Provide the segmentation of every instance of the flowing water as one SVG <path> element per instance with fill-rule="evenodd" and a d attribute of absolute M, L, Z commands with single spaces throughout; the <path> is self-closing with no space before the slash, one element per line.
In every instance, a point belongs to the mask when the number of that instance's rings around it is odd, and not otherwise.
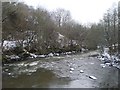
<path fill-rule="evenodd" d="M 7 65 L 3 66 L 2 81 L 2 87 L 5 88 L 44 88 L 55 87 L 55 86 L 59 87 L 60 85 L 64 85 L 69 84 L 67 83 L 71 80 L 68 78 L 61 78 L 54 74 L 52 70 L 48 70 L 40 67 L 42 64 L 43 66 L 45 65 L 40 63 L 43 63 L 41 62 L 47 59 L 41 59 L 43 60 L 38 60 L 26 61 L 28 62 L 24 61 L 19 63 L 9 64 L 5 64 Z M 46 60 L 49 62 L 49 59 Z"/>
<path fill-rule="evenodd" d="M 2 68 L 2 88 L 63 88 L 84 88 L 105 87 L 117 87 L 118 81 L 118 72 L 116 68 L 108 67 L 104 67 L 104 68 L 100 66 L 101 62 L 95 58 L 90 58 L 85 55 L 84 56 L 78 55 L 68 55 L 66 56 L 60 56 L 44 58 L 31 59 L 26 61 L 19 62 L 10 64 L 5 64 Z M 89 78 L 89 74 L 90 75 L 96 76 L 97 80 L 92 80 L 94 79 Z"/>

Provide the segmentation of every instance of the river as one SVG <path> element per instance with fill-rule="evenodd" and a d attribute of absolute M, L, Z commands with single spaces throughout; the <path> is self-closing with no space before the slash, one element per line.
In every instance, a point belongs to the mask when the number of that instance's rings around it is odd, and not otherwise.
<path fill-rule="evenodd" d="M 62 56 L 56 56 L 44 58 L 40 58 L 32 59 L 24 61 L 14 63 L 10 64 L 5 64 L 2 68 L 2 88 L 112 88 L 110 87 L 114 88 L 118 87 L 118 69 L 113 67 L 108 66 L 102 67 L 102 63 L 103 64 L 97 57 L 89 57 L 90 54 L 97 53 L 96 51 L 94 51 L 83 54 L 68 55 Z M 93 77 L 95 78 L 90 78 Z"/>

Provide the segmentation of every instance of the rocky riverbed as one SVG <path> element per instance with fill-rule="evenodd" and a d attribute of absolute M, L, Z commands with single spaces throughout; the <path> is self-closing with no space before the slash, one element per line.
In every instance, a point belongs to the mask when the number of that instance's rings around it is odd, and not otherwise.
<path fill-rule="evenodd" d="M 103 62 L 96 57 L 97 53 L 98 54 L 100 53 L 97 51 L 92 51 L 87 53 L 81 54 L 70 55 L 60 56 L 56 56 L 44 58 L 39 59 L 39 58 L 26 61 L 19 62 L 11 64 L 5 64 L 3 67 L 3 73 L 2 71 L 3 79 L 3 88 L 9 87 L 14 88 L 18 87 L 21 88 L 39 88 L 43 87 L 52 88 L 117 88 L 118 86 L 118 69 L 112 66 L 106 65 L 107 66 L 103 66 Z"/>

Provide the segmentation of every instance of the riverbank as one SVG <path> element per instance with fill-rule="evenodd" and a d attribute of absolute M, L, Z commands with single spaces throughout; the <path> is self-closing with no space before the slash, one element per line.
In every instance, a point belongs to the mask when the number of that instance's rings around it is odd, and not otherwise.
<path fill-rule="evenodd" d="M 13 54 L 11 55 L 3 54 L 2 57 L 2 63 L 3 65 L 8 63 L 21 62 L 22 61 L 31 59 L 36 58 L 45 58 L 49 57 L 58 56 L 70 55 L 79 53 L 83 53 L 90 52 L 86 50 L 85 52 L 85 50 L 81 52 L 79 51 L 80 52 L 76 51 L 72 51 L 59 53 L 55 53 L 43 54 L 42 55 L 31 53 L 25 50 L 22 51 L 25 51 L 17 55 Z"/>

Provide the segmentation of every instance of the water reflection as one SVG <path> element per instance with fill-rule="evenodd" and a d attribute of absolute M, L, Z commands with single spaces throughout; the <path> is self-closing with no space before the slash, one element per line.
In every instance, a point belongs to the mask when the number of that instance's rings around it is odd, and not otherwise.
<path fill-rule="evenodd" d="M 69 78 L 61 78 L 57 77 L 54 73 L 51 72 L 53 71 L 43 69 L 42 67 L 41 69 L 39 69 L 34 73 L 30 74 L 32 75 L 22 74 L 17 77 L 14 77 L 14 78 L 10 76 L 4 75 L 3 78 L 3 88 L 31 88 L 29 87 L 36 88 L 40 88 L 53 87 L 55 85 L 60 84 L 58 85 L 62 84 L 60 85 L 64 84 L 65 85 L 66 83 L 67 85 L 70 80 Z"/>

